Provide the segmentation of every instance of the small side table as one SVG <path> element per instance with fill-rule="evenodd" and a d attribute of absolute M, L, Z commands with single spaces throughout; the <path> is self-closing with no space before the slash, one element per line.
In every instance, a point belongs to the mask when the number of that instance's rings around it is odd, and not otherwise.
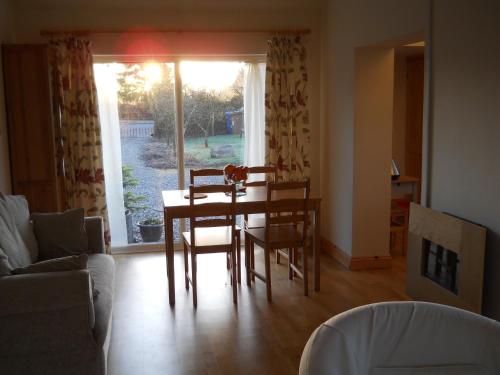
<path fill-rule="evenodd" d="M 392 186 L 392 197 L 401 197 L 407 194 L 412 194 L 412 202 L 419 203 L 420 199 L 420 179 L 415 177 L 409 176 L 401 176 L 396 180 L 391 180 Z"/>

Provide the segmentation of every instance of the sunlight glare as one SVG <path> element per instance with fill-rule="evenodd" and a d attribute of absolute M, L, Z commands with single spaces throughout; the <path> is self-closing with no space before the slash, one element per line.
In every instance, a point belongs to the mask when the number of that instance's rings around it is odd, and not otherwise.
<path fill-rule="evenodd" d="M 159 64 L 157 63 L 148 63 L 144 65 L 143 72 L 145 79 L 145 87 L 144 87 L 146 91 L 150 91 L 154 85 L 155 84 L 162 80 L 162 70 Z"/>
<path fill-rule="evenodd" d="M 182 61 L 180 65 L 180 70 L 183 84 L 195 90 L 210 90 L 221 91 L 233 84 L 237 77 L 239 72 L 243 68 L 243 63 L 237 62 L 216 62 L 194 61 Z"/>

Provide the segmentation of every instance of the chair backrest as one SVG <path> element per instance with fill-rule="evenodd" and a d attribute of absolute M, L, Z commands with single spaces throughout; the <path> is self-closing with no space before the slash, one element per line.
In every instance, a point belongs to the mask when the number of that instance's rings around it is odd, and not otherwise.
<path fill-rule="evenodd" d="M 310 193 L 310 184 L 309 180 L 294 182 L 270 182 L 266 183 L 267 189 L 266 214 L 266 238 L 268 238 L 270 232 L 271 226 L 275 225 L 292 224 L 298 227 L 301 223 L 302 237 L 302 244 L 305 244 L 307 235 L 308 219 L 308 210 L 307 210 Z"/>
<path fill-rule="evenodd" d="M 253 181 L 245 181 L 243 186 L 266 186 L 266 182 L 277 182 L 277 168 L 274 166 L 256 166 L 252 167 L 248 167 L 247 174 L 248 176 L 258 174 L 264 174 L 266 178 L 265 180 Z"/>
<path fill-rule="evenodd" d="M 218 184 L 216 185 L 199 185 L 201 186 L 190 185 L 189 189 L 190 211 L 190 228 L 191 242 L 194 247 L 195 241 L 195 229 L 202 227 L 213 227 L 230 226 L 232 231 L 232 238 L 235 239 L 235 233 L 236 217 L 235 213 L 236 195 L 236 189 L 234 184 Z M 212 194 L 214 193 L 223 193 L 229 196 L 230 200 L 225 202 L 212 202 L 204 203 L 202 199 L 199 200 L 195 198 L 196 194 Z"/>
<path fill-rule="evenodd" d="M 221 169 L 201 169 L 195 170 L 191 169 L 190 172 L 190 183 L 191 185 L 195 185 L 195 177 L 201 177 L 220 176 L 224 176 L 224 171 Z"/>
<path fill-rule="evenodd" d="M 306 375 L 340 374 L 345 375 L 408 375 L 412 374 L 453 375 L 475 375 L 500 374 L 500 324 L 495 321 L 467 311 L 444 305 L 422 302 L 388 302 L 362 306 L 337 315 L 324 323 L 313 332 L 304 349 L 301 360 L 299 374 Z"/>

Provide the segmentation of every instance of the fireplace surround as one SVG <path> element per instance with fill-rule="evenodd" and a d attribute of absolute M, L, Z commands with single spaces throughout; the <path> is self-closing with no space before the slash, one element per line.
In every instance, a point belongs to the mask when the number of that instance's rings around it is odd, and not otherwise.
<path fill-rule="evenodd" d="M 407 261 L 407 292 L 409 296 L 417 300 L 441 303 L 454 306 L 481 314 L 482 305 L 483 283 L 486 229 L 476 224 L 412 203 L 410 207 L 410 212 Z"/>

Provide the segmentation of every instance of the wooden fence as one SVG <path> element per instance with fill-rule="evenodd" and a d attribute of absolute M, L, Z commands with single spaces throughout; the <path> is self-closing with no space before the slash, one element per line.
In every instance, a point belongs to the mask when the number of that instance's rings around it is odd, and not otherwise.
<path fill-rule="evenodd" d="M 121 138 L 144 138 L 149 137 L 153 134 L 154 128 L 154 121 L 146 120 L 120 120 L 120 132 Z"/>

